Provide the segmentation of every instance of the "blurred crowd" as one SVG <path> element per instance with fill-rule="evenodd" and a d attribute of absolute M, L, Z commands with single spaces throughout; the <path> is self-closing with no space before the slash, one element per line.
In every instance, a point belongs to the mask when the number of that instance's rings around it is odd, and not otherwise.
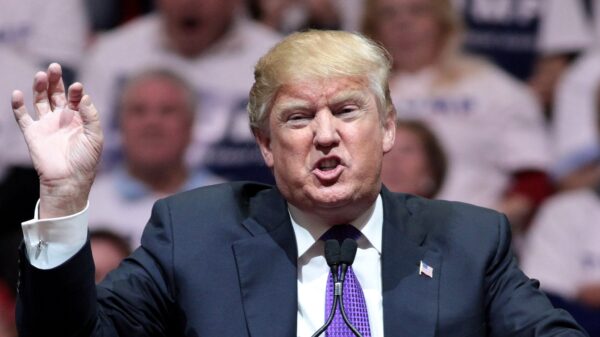
<path fill-rule="evenodd" d="M 390 90 L 398 116 L 395 148 L 385 156 L 382 181 L 390 190 L 434 198 L 467 202 L 504 212 L 513 225 L 514 250 L 526 274 L 537 279 L 555 304 L 569 310 L 593 336 L 600 336 L 600 243 L 600 168 L 600 0 L 102 0 L 4 0 L 0 17 L 0 63 L 4 68 L 0 86 L 0 145 L 0 212 L 4 220 L 0 230 L 0 336 L 14 336 L 14 295 L 21 222 L 31 219 L 38 196 L 37 176 L 9 107 L 10 91 L 20 89 L 30 96 L 31 76 L 52 62 L 60 62 L 66 82 L 81 81 L 100 112 L 106 140 L 101 167 L 91 192 L 89 220 L 98 281 L 137 245 L 155 200 L 196 187 L 233 180 L 253 180 L 272 184 L 273 178 L 256 147 L 246 113 L 247 95 L 253 81 L 253 66 L 261 55 L 287 34 L 306 29 L 340 29 L 361 32 L 384 45 L 394 62 Z"/>

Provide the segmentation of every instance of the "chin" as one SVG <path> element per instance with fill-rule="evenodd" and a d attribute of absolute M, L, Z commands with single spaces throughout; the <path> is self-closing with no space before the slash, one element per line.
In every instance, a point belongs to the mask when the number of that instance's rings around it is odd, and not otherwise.
<path fill-rule="evenodd" d="M 324 208 L 332 208 L 341 207 L 350 204 L 354 201 L 357 196 L 357 192 L 350 189 L 339 186 L 333 185 L 335 186 L 320 187 L 310 191 L 307 191 L 309 197 L 317 207 Z"/>

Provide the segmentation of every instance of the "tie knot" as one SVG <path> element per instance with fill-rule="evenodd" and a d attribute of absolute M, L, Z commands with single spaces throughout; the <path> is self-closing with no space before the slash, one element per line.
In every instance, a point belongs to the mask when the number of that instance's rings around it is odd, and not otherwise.
<path fill-rule="evenodd" d="M 348 224 L 344 224 L 342 225 L 337 225 L 333 226 L 328 230 L 321 236 L 321 240 L 326 241 L 331 239 L 335 239 L 341 243 L 344 239 L 349 238 L 356 240 L 361 236 L 361 232 L 353 226 Z"/>

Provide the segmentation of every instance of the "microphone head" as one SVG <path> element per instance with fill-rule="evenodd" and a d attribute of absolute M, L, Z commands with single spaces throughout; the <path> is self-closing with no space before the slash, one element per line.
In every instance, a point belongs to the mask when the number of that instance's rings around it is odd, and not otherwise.
<path fill-rule="evenodd" d="M 338 241 L 334 239 L 330 239 L 325 242 L 325 256 L 327 263 L 330 267 L 338 265 L 340 262 L 340 245 Z"/>
<path fill-rule="evenodd" d="M 356 255 L 357 249 L 357 243 L 354 239 L 348 238 L 346 238 L 343 242 L 341 246 L 340 258 L 340 262 L 349 266 L 353 263 Z"/>

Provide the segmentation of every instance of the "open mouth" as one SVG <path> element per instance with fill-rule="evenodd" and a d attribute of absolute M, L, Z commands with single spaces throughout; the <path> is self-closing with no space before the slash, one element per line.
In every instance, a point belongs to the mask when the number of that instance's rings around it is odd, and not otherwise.
<path fill-rule="evenodd" d="M 200 25 L 200 21 L 198 18 L 194 17 L 185 17 L 180 20 L 180 25 L 182 29 L 187 30 L 192 30 L 198 28 Z"/>
<path fill-rule="evenodd" d="M 323 158 L 316 163 L 312 172 L 319 181 L 323 184 L 328 186 L 336 183 L 341 176 L 345 168 L 341 159 L 337 157 L 332 156 L 332 157 Z"/>
<path fill-rule="evenodd" d="M 318 163 L 317 168 L 322 171 L 330 171 L 335 169 L 340 163 L 340 159 L 338 158 L 329 158 L 322 160 Z"/>

